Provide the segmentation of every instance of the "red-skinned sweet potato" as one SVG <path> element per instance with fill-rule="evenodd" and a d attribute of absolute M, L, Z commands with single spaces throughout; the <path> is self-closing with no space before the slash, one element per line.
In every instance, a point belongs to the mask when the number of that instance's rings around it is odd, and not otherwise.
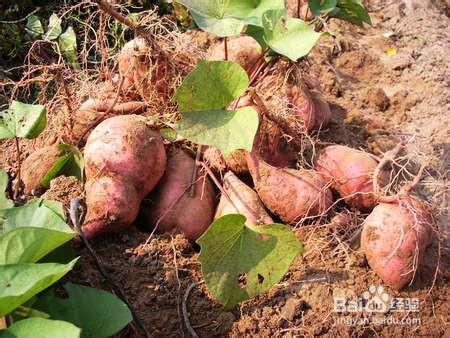
<path fill-rule="evenodd" d="M 228 45 L 228 60 L 233 61 L 239 64 L 249 73 L 250 73 L 253 67 L 262 54 L 262 48 L 256 40 L 249 36 L 237 36 L 239 37 L 228 38 L 227 47 Z M 225 51 L 224 40 L 212 46 L 208 51 L 206 59 L 212 61 L 216 61 L 225 60 Z"/>
<path fill-rule="evenodd" d="M 294 224 L 306 217 L 311 216 L 318 216 L 324 214 L 332 206 L 332 195 L 327 185 L 327 182 L 320 173 L 313 170 L 297 170 L 285 168 L 276 168 L 269 165 L 253 154 L 248 153 L 247 158 L 249 169 L 255 185 L 255 189 L 266 207 L 276 214 L 285 222 L 290 224 Z"/>
<path fill-rule="evenodd" d="M 134 96 L 135 93 L 145 97 L 146 87 L 150 86 L 148 82 L 151 62 L 150 57 L 150 52 L 151 50 L 148 44 L 144 38 L 140 37 L 127 42 L 122 49 L 119 54 L 118 60 L 119 72 L 122 82 L 123 80 L 122 89 L 122 93 L 128 96 Z"/>
<path fill-rule="evenodd" d="M 118 231 L 127 227 L 134 221 L 141 201 L 158 183 L 164 172 L 166 165 L 166 155 L 162 139 L 159 133 L 152 128 L 145 118 L 137 115 L 124 115 L 110 118 L 104 121 L 95 128 L 89 137 L 84 152 L 86 179 L 86 202 L 88 211 L 83 229 L 86 236 L 90 238 L 104 232 Z"/>
<path fill-rule="evenodd" d="M 323 174 L 326 178 L 330 180 L 333 188 L 344 198 L 347 203 L 356 208 L 364 211 L 372 209 L 376 204 L 377 199 L 373 192 L 373 182 L 372 177 L 378 163 L 370 154 L 340 145 L 334 145 L 327 147 L 320 152 L 315 162 L 315 169 Z M 385 185 L 386 181 L 386 176 L 383 171 L 378 178 L 379 185 Z"/>
<path fill-rule="evenodd" d="M 112 116 L 128 114 L 138 114 L 145 109 L 145 103 L 136 101 L 117 103 L 113 98 L 101 99 L 94 99 L 90 98 L 84 102 L 76 112 L 73 119 L 72 136 L 74 143 L 82 142 L 85 143 L 92 129 L 102 121 Z"/>
<path fill-rule="evenodd" d="M 194 241 L 205 231 L 212 222 L 216 203 L 214 187 L 208 177 L 203 173 L 199 173 L 195 185 L 194 196 L 190 197 L 190 187 L 195 160 L 183 150 L 175 148 L 168 154 L 167 169 L 163 177 L 155 190 L 149 197 L 150 203 L 143 203 L 141 210 L 141 222 L 146 228 L 151 230 L 155 228 L 159 233 L 183 233 L 189 240 Z"/>
<path fill-rule="evenodd" d="M 257 193 L 243 182 L 235 175 L 230 171 L 225 174 L 223 184 L 223 188 L 226 195 L 222 193 L 220 201 L 216 211 L 215 218 L 216 219 L 228 214 L 241 214 L 245 216 L 247 225 L 257 225 L 272 224 L 273 221 L 266 211 Z"/>
<path fill-rule="evenodd" d="M 393 288 L 399 290 L 412 281 L 418 267 L 422 261 L 425 250 L 432 242 L 434 237 L 433 229 L 434 221 L 430 212 L 421 201 L 411 197 L 403 197 L 392 203 L 381 203 L 377 205 L 365 220 L 361 237 L 361 246 L 364 251 L 370 267 L 380 276 L 384 283 Z"/>

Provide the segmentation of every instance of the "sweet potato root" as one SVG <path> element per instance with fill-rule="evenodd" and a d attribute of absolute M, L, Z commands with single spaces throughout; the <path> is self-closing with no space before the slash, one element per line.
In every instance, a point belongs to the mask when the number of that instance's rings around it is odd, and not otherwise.
<path fill-rule="evenodd" d="M 422 261 L 425 250 L 432 242 L 434 237 L 433 228 L 434 221 L 432 215 L 422 202 L 414 198 L 404 197 L 393 203 L 381 203 L 377 205 L 365 220 L 361 237 L 361 246 L 365 252 L 369 265 L 381 278 L 387 285 L 398 290 L 402 288 L 413 280 L 416 270 Z"/>
<path fill-rule="evenodd" d="M 215 218 L 216 219 L 228 214 L 234 214 L 238 213 L 246 216 L 246 225 L 257 225 L 272 224 L 273 221 L 266 211 L 257 193 L 243 182 L 230 171 L 225 174 L 223 184 L 223 188 L 226 194 L 222 194 L 219 204 L 216 211 Z"/>
<path fill-rule="evenodd" d="M 22 165 L 21 178 L 24 185 L 24 194 L 31 194 L 35 190 L 42 188 L 41 181 L 53 166 L 55 162 L 64 152 L 56 145 L 52 145 L 41 148 L 28 156 L 25 160 Z"/>
<path fill-rule="evenodd" d="M 146 87 L 150 84 L 148 83 L 151 63 L 150 56 L 151 51 L 150 47 L 144 38 L 140 37 L 127 42 L 120 52 L 118 59 L 119 73 L 121 78 L 123 78 L 122 91 L 126 96 L 134 96 L 135 92 L 145 97 Z"/>
<path fill-rule="evenodd" d="M 248 166 L 254 182 L 256 191 L 267 208 L 277 215 L 285 222 L 293 225 L 305 217 L 323 215 L 332 204 L 332 195 L 327 186 L 327 182 L 321 174 L 313 170 L 300 170 L 277 168 L 269 165 L 253 154 L 249 153 L 247 155 Z"/>
<path fill-rule="evenodd" d="M 239 37 L 229 38 L 227 43 L 228 45 L 228 60 L 233 61 L 241 65 L 249 74 L 252 68 L 263 53 L 261 47 L 257 41 L 251 37 L 247 36 L 237 36 Z M 222 40 L 221 42 L 213 45 L 208 51 L 206 59 L 212 61 L 216 61 L 225 60 L 225 50 L 224 41 Z"/>
<path fill-rule="evenodd" d="M 376 204 L 376 197 L 373 193 L 373 182 L 372 177 L 378 163 L 370 154 L 340 145 L 334 145 L 327 147 L 321 151 L 315 162 L 315 169 L 323 174 L 326 178 L 330 180 L 333 188 L 344 198 L 347 203 L 356 208 L 364 211 L 372 209 Z M 378 178 L 379 185 L 385 185 L 387 179 L 383 171 Z"/>
<path fill-rule="evenodd" d="M 135 219 L 141 200 L 156 186 L 163 174 L 166 166 L 166 154 L 160 134 L 152 128 L 145 118 L 137 115 L 124 115 L 110 118 L 104 121 L 95 128 L 89 137 L 84 151 L 86 179 L 86 202 L 88 210 L 83 230 L 87 237 L 93 237 L 104 232 L 118 231 L 129 226 Z"/>
<path fill-rule="evenodd" d="M 142 112 L 145 108 L 145 103 L 143 102 L 134 101 L 121 103 L 115 103 L 114 98 L 102 99 L 94 99 L 90 98 L 84 102 L 76 112 L 73 121 L 72 134 L 73 142 L 76 143 L 80 142 L 85 143 L 92 129 L 101 122 L 109 117 L 117 115 L 138 114 Z"/>
<path fill-rule="evenodd" d="M 157 232 L 179 233 L 183 233 L 189 240 L 194 241 L 205 231 L 213 220 L 215 205 L 216 204 L 214 187 L 207 176 L 199 174 L 195 183 L 194 196 L 190 197 L 190 187 L 195 160 L 183 150 L 175 148 L 168 154 L 167 169 L 159 184 L 155 190 L 149 197 L 151 201 L 149 204 L 143 203 L 141 210 L 142 213 L 140 217 L 142 225 L 150 230 L 156 228 Z"/>

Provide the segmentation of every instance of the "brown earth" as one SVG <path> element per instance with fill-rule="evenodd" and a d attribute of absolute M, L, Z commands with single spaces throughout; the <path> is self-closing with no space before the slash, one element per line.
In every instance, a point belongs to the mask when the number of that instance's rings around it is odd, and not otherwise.
<path fill-rule="evenodd" d="M 328 28 L 335 33 L 336 39 L 324 37 L 309 58 L 312 72 L 320 81 L 325 97 L 332 106 L 333 124 L 319 135 L 322 142 L 336 142 L 368 150 L 378 155 L 393 147 L 401 139 L 412 139 L 407 150 L 412 160 L 407 164 L 415 169 L 424 161 L 431 162 L 426 176 L 417 193 L 433 206 L 442 238 L 442 246 L 429 248 L 426 262 L 412 285 L 399 292 L 386 288 L 385 292 L 392 297 L 412 298 L 420 300 L 420 310 L 416 312 L 392 312 L 369 315 L 361 312 L 342 314 L 333 312 L 333 298 L 340 297 L 355 299 L 369 289 L 370 285 L 381 286 L 382 282 L 369 267 L 359 247 L 358 235 L 364 215 L 354 214 L 352 222 L 343 228 L 330 224 L 295 229 L 297 237 L 304 243 L 305 253 L 296 260 L 283 280 L 265 294 L 244 302 L 230 311 L 223 311 L 207 290 L 202 278 L 198 252 L 182 236 L 150 235 L 134 229 L 126 233 L 108 236 L 92 242 L 112 278 L 120 285 L 150 333 L 156 337 L 189 336 L 182 313 L 183 299 L 188 288 L 196 282 L 186 303 L 190 324 L 200 337 L 243 336 L 310 337 L 315 336 L 338 337 L 448 337 L 449 295 L 448 191 L 450 96 L 449 83 L 450 39 L 449 20 L 442 7 L 420 5 L 414 9 L 407 8 L 399 1 L 369 1 L 374 26 L 360 29 L 344 23 L 331 21 Z M 68 278 L 79 283 L 109 289 L 85 248 L 78 247 L 77 252 L 82 258 Z M 46 195 L 66 204 L 82 190 L 72 179 L 61 178 L 54 181 Z M 1 142 L 0 166 L 13 172 L 15 167 L 12 142 Z M 23 157 L 43 145 L 32 141 L 22 143 Z M 384 325 L 363 322 L 388 317 L 404 322 Z M 117 336 L 134 338 L 138 334 L 130 326 Z M 362 325 L 346 325 L 345 318 L 362 321 Z M 441 254 L 438 271 L 435 277 L 438 248 Z M 56 141 L 48 138 L 46 144 Z"/>

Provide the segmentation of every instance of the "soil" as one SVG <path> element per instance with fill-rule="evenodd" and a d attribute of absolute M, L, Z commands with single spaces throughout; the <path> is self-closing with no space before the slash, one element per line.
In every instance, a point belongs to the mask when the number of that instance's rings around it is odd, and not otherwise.
<path fill-rule="evenodd" d="M 359 247 L 359 234 L 364 214 L 344 215 L 344 221 L 334 221 L 318 226 L 305 226 L 294 230 L 306 250 L 293 264 L 283 280 L 266 293 L 243 303 L 225 312 L 209 293 L 203 281 L 196 246 L 189 243 L 183 236 L 153 235 L 134 229 L 124 233 L 105 236 L 92 242 L 110 275 L 122 289 L 150 333 L 156 337 L 189 337 L 181 307 L 187 290 L 195 283 L 186 302 L 190 324 L 200 337 L 244 336 L 309 337 L 315 336 L 338 337 L 448 337 L 449 293 L 449 243 L 448 194 L 450 95 L 450 32 L 447 6 L 410 2 L 415 6 L 412 10 L 399 1 L 367 1 L 374 26 L 362 29 L 340 22 L 331 21 L 328 28 L 335 33 L 335 38 L 324 37 L 309 57 L 312 72 L 321 82 L 324 98 L 330 103 L 334 120 L 329 128 L 320 132 L 321 143 L 340 143 L 367 150 L 379 156 L 403 139 L 411 139 L 407 151 L 412 159 L 407 165 L 416 169 L 425 161 L 429 161 L 429 169 L 416 194 L 432 205 L 441 236 L 441 245 L 429 247 L 426 261 L 418 272 L 414 283 L 399 292 L 386 287 L 384 291 L 391 297 L 418 299 L 420 303 L 418 312 L 359 313 L 338 313 L 333 311 L 333 298 L 358 299 L 371 285 L 382 286 L 382 281 L 369 267 Z M 80 246 L 75 250 L 82 257 L 68 278 L 79 283 L 109 289 L 86 249 Z M 66 177 L 54 181 L 45 196 L 59 200 L 67 205 L 71 198 L 81 194 L 81 187 Z M 15 173 L 15 155 L 12 143 L 4 140 L 0 145 L 0 166 Z M 35 149 L 55 141 L 49 134 L 43 140 L 21 142 L 24 157 Z M 132 327 L 127 327 L 117 337 L 140 337 Z M 375 320 L 383 319 L 404 320 L 400 323 L 375 324 Z M 361 320 L 358 325 L 347 325 L 344 320 Z"/>

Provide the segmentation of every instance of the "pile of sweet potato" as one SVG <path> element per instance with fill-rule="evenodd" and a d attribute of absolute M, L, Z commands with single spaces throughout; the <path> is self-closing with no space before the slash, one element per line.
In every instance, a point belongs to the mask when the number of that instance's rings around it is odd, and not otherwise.
<path fill-rule="evenodd" d="M 371 154 L 342 145 L 330 145 L 321 149 L 315 158 L 314 168 L 295 168 L 299 150 L 288 140 L 296 138 L 295 132 L 309 133 L 327 126 L 330 122 L 332 113 L 329 106 L 311 86 L 290 81 L 285 82 L 270 96 L 261 94 L 264 107 L 247 94 L 240 99 L 236 106 L 253 106 L 260 115 L 260 125 L 251 151 L 237 150 L 226 158 L 216 149 L 211 147 L 202 152 L 199 163 L 194 158 L 194 152 L 185 146 L 170 144 L 161 137 L 157 127 L 146 118 L 132 113 L 141 113 L 146 107 L 139 99 L 152 84 L 149 78 L 155 78 L 146 62 L 150 50 L 142 38 L 126 44 L 119 58 L 120 81 L 117 86 L 127 100 L 118 104 L 113 94 L 103 101 L 88 99 L 76 112 L 73 134 L 78 142 L 86 140 L 84 151 L 86 179 L 85 185 L 87 213 L 82 232 L 89 238 L 108 232 L 122 231 L 133 224 L 139 214 L 139 223 L 149 231 L 182 233 L 193 242 L 203 234 L 214 219 L 230 213 L 242 213 L 250 226 L 273 223 L 277 221 L 296 226 L 325 220 L 338 203 L 368 215 L 363 225 L 361 244 L 371 268 L 389 285 L 398 289 L 411 282 L 426 248 L 432 243 L 434 222 L 430 212 L 421 201 L 405 193 L 388 199 L 375 190 L 374 180 L 380 187 L 388 183 L 388 177 L 379 167 L 378 160 Z M 261 59 L 261 50 L 256 42 L 248 37 L 238 37 L 229 41 L 229 59 L 239 63 L 251 76 Z M 32 156 L 24 164 L 24 177 L 28 190 L 36 187 L 42 174 L 33 168 L 34 159 L 45 155 L 57 157 L 53 147 Z M 276 102 L 287 101 L 289 108 L 281 126 L 264 112 Z M 223 47 L 220 43 L 212 46 L 207 56 L 210 60 L 223 59 Z M 255 86 L 257 91 L 269 88 L 273 81 L 270 74 Z M 159 72 L 156 78 L 160 84 L 164 82 Z M 293 128 L 302 124 L 303 129 Z M 220 183 L 216 177 L 224 177 Z"/>

